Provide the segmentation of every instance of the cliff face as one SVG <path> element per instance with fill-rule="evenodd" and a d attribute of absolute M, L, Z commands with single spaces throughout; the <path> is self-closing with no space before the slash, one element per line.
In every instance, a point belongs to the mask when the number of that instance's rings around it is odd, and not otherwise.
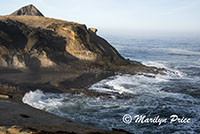
<path fill-rule="evenodd" d="M 0 18 L 0 66 L 6 67 L 23 68 L 34 68 L 36 69 L 40 67 L 51 67 L 56 66 L 62 63 L 65 64 L 70 61 L 78 60 L 82 60 L 95 62 L 99 64 L 114 65 L 122 65 L 128 63 L 107 41 L 100 37 L 93 31 L 89 29 L 84 25 L 76 23 L 58 20 L 49 18 L 33 16 L 5 16 Z"/>

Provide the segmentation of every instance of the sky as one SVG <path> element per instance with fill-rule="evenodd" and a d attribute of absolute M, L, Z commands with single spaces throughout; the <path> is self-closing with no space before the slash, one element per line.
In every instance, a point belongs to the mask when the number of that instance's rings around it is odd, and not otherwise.
<path fill-rule="evenodd" d="M 200 33 L 200 0 L 2 0 L 0 6 L 0 15 L 5 15 L 9 14 L 23 6 L 30 4 L 34 5 L 47 17 L 55 18 L 64 20 L 73 21 L 83 24 L 85 24 L 89 27 L 93 27 L 97 28 L 99 32 L 104 33 L 120 34 L 151 33 L 189 33 Z"/>

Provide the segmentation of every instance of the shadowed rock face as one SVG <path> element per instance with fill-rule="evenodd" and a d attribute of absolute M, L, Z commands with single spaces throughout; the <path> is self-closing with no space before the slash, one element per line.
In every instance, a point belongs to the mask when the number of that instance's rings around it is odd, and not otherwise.
<path fill-rule="evenodd" d="M 58 66 L 61 64 L 67 64 L 72 61 L 77 60 L 89 61 L 95 63 L 103 65 L 124 65 L 128 63 L 107 41 L 100 37 L 94 32 L 90 30 L 88 30 L 86 26 L 81 24 L 42 17 L 32 16 L 2 16 L 0 19 L 0 66 L 6 67 L 23 68 L 28 68 L 33 70 L 37 70 L 42 67 L 53 67 Z"/>
<path fill-rule="evenodd" d="M 63 37 L 53 35 L 52 31 L 49 31 L 38 28 L 33 28 L 26 25 L 20 22 L 14 20 L 8 19 L 7 19 L 3 21 L 0 21 L 0 52 L 1 50 L 0 57 L 0 66 L 18 68 L 28 68 L 32 70 L 37 70 L 41 67 L 50 67 L 55 65 L 54 61 L 59 62 L 60 61 L 55 59 L 61 53 L 63 54 L 63 58 L 65 59 L 69 59 L 71 58 L 65 56 L 70 55 L 65 50 L 65 45 L 66 43 Z"/>
<path fill-rule="evenodd" d="M 88 28 L 84 25 L 76 23 L 64 21 L 41 17 L 35 17 L 38 16 L 43 16 L 41 12 L 32 5 L 27 6 L 23 7 L 11 14 L 11 17 L 0 18 L 0 50 L 4 51 L 7 50 L 8 54 L 0 54 L 0 66 L 6 66 L 18 68 L 25 68 L 27 67 L 38 70 L 41 67 L 51 67 L 57 65 L 62 59 L 62 63 L 65 64 L 73 59 L 89 61 L 95 62 L 99 64 L 110 65 L 123 65 L 128 63 L 107 41 L 97 35 L 96 36 L 97 29 L 93 28 Z M 31 62 L 31 64 L 28 63 Z"/>
<path fill-rule="evenodd" d="M 45 16 L 33 5 L 29 5 L 25 6 L 16 11 L 11 14 L 11 16 L 18 16 L 22 15 L 35 16 Z"/>

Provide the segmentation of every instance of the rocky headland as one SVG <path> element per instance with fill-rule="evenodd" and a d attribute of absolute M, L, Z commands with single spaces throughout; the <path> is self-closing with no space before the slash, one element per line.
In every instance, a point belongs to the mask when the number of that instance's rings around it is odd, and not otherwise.
<path fill-rule="evenodd" d="M 87 28 L 87 25 L 45 17 L 37 8 L 32 5 L 28 5 L 7 16 L 0 16 L 0 99 L 0 115 L 0 132 L 4 134 L 25 133 L 36 133 L 47 134 L 80 133 L 116 133 L 129 133 L 121 130 L 106 131 L 92 128 L 50 114 L 33 108 L 22 103 L 21 101 L 25 93 L 39 89 L 44 92 L 59 93 L 69 93 L 74 94 L 83 93 L 87 95 L 97 96 L 105 94 L 87 90 L 88 86 L 117 73 L 136 74 L 137 72 L 152 73 L 161 73 L 163 69 L 158 69 L 154 67 L 147 67 L 138 62 L 129 60 L 122 57 L 115 48 L 110 45 L 107 41 L 98 35 L 96 28 Z"/>

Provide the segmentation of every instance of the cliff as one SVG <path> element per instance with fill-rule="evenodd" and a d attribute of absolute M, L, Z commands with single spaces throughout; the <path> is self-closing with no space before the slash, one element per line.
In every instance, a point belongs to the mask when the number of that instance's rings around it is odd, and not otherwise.
<path fill-rule="evenodd" d="M 106 78 L 107 77 L 113 75 L 117 72 L 131 74 L 136 74 L 137 72 L 154 73 L 162 73 L 163 69 L 159 69 L 154 67 L 147 67 L 138 62 L 131 61 L 124 58 L 118 53 L 116 49 L 109 44 L 106 40 L 98 36 L 97 29 L 93 28 L 87 28 L 86 25 L 77 23 L 39 16 L 34 16 L 28 15 L 28 11 L 33 9 L 33 6 L 26 6 L 25 15 L 22 14 L 18 16 L 8 15 L 10 16 L 0 16 L 0 91 L 5 95 L 15 98 L 21 99 L 25 93 L 31 90 L 41 89 L 45 92 L 85 92 L 88 94 L 94 94 L 87 90 L 79 90 L 86 88 L 92 84 Z"/>
<path fill-rule="evenodd" d="M 36 67 L 50 67 L 59 65 L 60 63 L 64 63 L 71 61 L 78 60 L 82 60 L 95 62 L 100 64 L 115 65 L 123 65 L 128 63 L 107 41 L 100 37 L 94 32 L 90 30 L 84 25 L 76 23 L 64 21 L 48 18 L 33 16 L 6 16 L 4 17 L 0 17 L 0 66 L 8 67 L 21 68 L 29 68 L 34 66 Z"/>
<path fill-rule="evenodd" d="M 27 119 L 29 115 L 27 116 L 22 116 L 33 109 L 29 107 L 23 110 L 24 104 L 20 102 L 25 93 L 31 90 L 41 89 L 44 92 L 78 94 L 80 93 L 92 96 L 109 96 L 108 94 L 87 90 L 87 87 L 94 83 L 113 75 L 117 72 L 123 73 L 134 74 L 141 72 L 159 73 L 163 70 L 152 67 L 147 67 L 138 62 L 131 61 L 124 58 L 119 54 L 115 48 L 110 45 L 107 41 L 98 35 L 96 28 L 88 28 L 83 24 L 44 17 L 40 11 L 32 5 L 29 5 L 20 9 L 8 16 L 0 16 L 0 94 L 0 98 L 4 98 L 1 102 L 1 106 L 5 106 L 10 112 L 19 110 L 22 115 L 16 116 L 14 113 L 11 117 L 7 112 L 3 120 L 0 120 L 0 131 L 8 131 L 9 129 L 17 131 L 20 129 L 11 126 L 18 125 L 29 122 L 29 126 L 21 125 L 22 129 L 27 127 L 36 129 L 39 131 L 43 131 L 40 126 L 35 126 L 34 122 L 38 122 L 36 114 L 30 112 L 31 120 Z M 58 133 L 62 131 L 68 132 L 68 129 L 72 133 L 71 129 L 77 129 L 78 125 L 74 123 L 75 127 L 69 128 L 66 127 L 57 129 Z M 44 121 L 43 125 L 46 124 L 45 131 L 55 126 L 57 124 L 51 122 L 48 125 L 48 121 Z M 42 113 L 45 116 L 40 118 L 50 118 L 54 119 L 57 117 Z M 100 130 L 95 130 L 89 129 L 86 133 L 91 131 L 95 133 L 101 133 Z M 0 114 L 5 114 L 4 109 L 0 107 Z M 10 108 L 11 104 L 16 104 L 16 107 Z M 12 116 L 15 120 L 9 121 Z M 65 119 L 60 119 L 61 124 Z M 73 131 L 79 134 L 79 130 Z M 129 132 L 122 131 L 121 133 L 127 133 Z M 116 133 L 110 131 L 107 133 Z M 108 132 L 102 131 L 103 134 Z M 4 120 L 8 120 L 5 124 Z M 84 126 L 79 129 L 86 128 Z M 8 99 L 5 102 L 4 99 Z M 41 113 L 41 111 L 36 112 Z"/>
<path fill-rule="evenodd" d="M 80 66 L 87 64 L 87 68 L 91 67 L 91 63 L 93 65 L 103 66 L 104 68 L 108 68 L 115 71 L 119 71 L 133 74 L 139 71 L 144 72 L 151 72 L 158 73 L 158 70 L 148 68 L 137 62 L 133 62 L 125 59 L 118 53 L 116 49 L 109 44 L 106 40 L 97 35 L 97 29 L 93 28 L 88 28 L 83 24 L 44 17 L 38 9 L 32 5 L 28 5 L 16 11 L 12 14 L 8 16 L 0 16 L 0 67 L 7 67 L 15 69 L 28 69 L 33 71 L 37 71 L 42 69 L 49 68 L 56 70 L 65 71 L 70 64 L 71 67 L 77 64 L 81 63 Z"/>

